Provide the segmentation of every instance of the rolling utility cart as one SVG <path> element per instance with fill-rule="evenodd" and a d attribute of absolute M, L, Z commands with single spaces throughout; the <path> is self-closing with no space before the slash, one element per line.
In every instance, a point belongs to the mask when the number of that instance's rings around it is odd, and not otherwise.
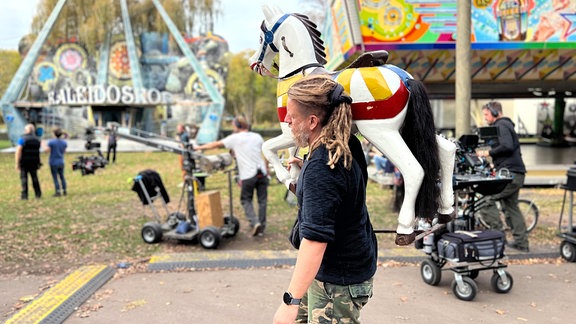
<path fill-rule="evenodd" d="M 560 255 L 566 260 L 570 262 L 576 262 L 576 227 L 573 221 L 574 195 L 574 191 L 576 191 L 576 167 L 569 168 L 567 184 L 560 187 L 565 190 L 559 222 L 558 229 L 559 227 L 559 232 L 558 236 L 563 239 L 560 246 Z M 568 208 L 568 214 L 567 225 L 563 228 L 562 224 L 565 207 L 569 207 Z M 566 206 L 566 197 L 569 196 L 569 204 Z"/>
<path fill-rule="evenodd" d="M 479 173 L 467 172 L 454 175 L 454 187 L 457 199 L 461 193 L 467 198 L 463 201 L 457 200 L 457 218 L 447 224 L 445 228 L 427 235 L 421 240 L 415 242 L 415 247 L 422 250 L 430 257 L 422 261 L 420 270 L 423 281 L 429 285 L 436 286 L 441 282 L 442 270 L 450 270 L 455 274 L 450 287 L 455 295 L 459 300 L 470 301 L 474 299 L 478 291 L 478 287 L 475 281 L 481 271 L 492 270 L 491 285 L 494 291 L 498 293 L 507 293 L 513 288 L 513 277 L 505 270 L 508 266 L 504 263 L 505 235 L 499 231 L 475 231 L 476 222 L 474 215 L 477 210 L 477 193 L 488 195 L 501 192 L 512 179 L 508 177 L 487 175 Z M 462 163 L 477 165 L 477 157 L 461 150 Z M 463 153 L 469 155 L 464 158 Z"/>
<path fill-rule="evenodd" d="M 136 192 L 143 204 L 150 207 L 154 216 L 154 221 L 149 221 L 142 226 L 141 234 L 144 241 L 149 244 L 159 243 L 162 238 L 189 241 L 198 240 L 205 249 L 217 249 L 222 237 L 232 237 L 236 235 L 239 229 L 239 221 L 232 214 L 223 217 L 220 201 L 219 191 L 204 192 L 195 197 L 195 179 L 187 176 L 182 191 L 180 202 L 187 196 L 187 215 L 178 211 L 174 212 L 169 211 L 167 205 L 170 199 L 157 172 L 153 170 L 143 170 L 133 180 L 134 184 L 132 190 Z M 166 213 L 166 219 L 162 220 L 158 211 L 154 204 L 156 200 L 160 201 L 162 208 Z M 232 193 L 230 174 L 228 172 L 230 197 Z M 197 215 L 195 205 L 196 203 L 201 211 Z M 232 211 L 232 204 L 229 209 Z"/>

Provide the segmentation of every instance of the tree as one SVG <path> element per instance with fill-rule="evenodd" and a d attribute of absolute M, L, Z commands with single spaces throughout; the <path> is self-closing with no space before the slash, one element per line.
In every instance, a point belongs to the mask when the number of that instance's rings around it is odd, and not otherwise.
<path fill-rule="evenodd" d="M 22 60 L 18 52 L 11 50 L 0 50 L 0 97 L 2 97 L 8 86 L 12 78 L 16 72 Z"/>
<path fill-rule="evenodd" d="M 261 76 L 249 69 L 249 58 L 253 55 L 253 51 L 248 50 L 232 55 L 230 59 L 228 76 L 226 86 L 226 110 L 233 115 L 244 115 L 251 124 L 266 122 L 273 122 L 277 121 L 276 109 L 277 111 L 276 92 L 277 80 L 272 78 Z"/>
<path fill-rule="evenodd" d="M 121 27 L 122 17 L 121 9 L 119 0 L 68 0 L 58 18 L 48 38 L 48 43 L 57 44 L 61 42 L 73 39 L 79 39 L 90 52 L 96 49 L 99 44 L 103 42 L 108 32 Z M 220 0 L 161 0 L 160 2 L 179 30 L 183 31 L 192 28 L 203 32 L 212 31 L 215 18 L 221 14 L 220 5 Z M 127 0 L 128 7 L 133 31 L 137 34 L 144 32 L 167 32 L 167 28 L 151 0 Z M 32 37 L 25 37 L 29 46 L 40 31 L 59 0 L 40 0 L 32 25 Z M 183 2 L 186 2 L 188 10 L 183 10 Z"/>
<path fill-rule="evenodd" d="M 21 62 L 21 58 L 18 52 L 10 50 L 0 50 L 0 98 L 2 98 L 10 82 L 17 70 Z M 2 110 L 0 110 L 0 115 L 2 114 Z M 3 123 L 3 115 L 1 120 Z"/>

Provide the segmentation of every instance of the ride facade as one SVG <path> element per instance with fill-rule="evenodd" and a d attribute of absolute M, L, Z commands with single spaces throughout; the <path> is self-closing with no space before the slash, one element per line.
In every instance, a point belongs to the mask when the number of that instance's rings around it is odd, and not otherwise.
<path fill-rule="evenodd" d="M 25 124 L 32 123 L 44 128 L 57 126 L 64 129 L 72 136 L 82 135 L 87 127 L 98 127 L 113 122 L 125 127 L 133 127 L 146 131 L 159 133 L 162 125 L 183 122 L 199 126 L 198 142 L 215 141 L 219 133 L 224 104 L 223 93 L 227 68 L 221 61 L 228 50 L 228 43 L 219 36 L 209 33 L 196 37 L 186 37 L 177 28 L 159 1 L 151 1 L 170 32 L 133 32 L 130 10 L 126 0 L 120 1 L 121 17 L 111 30 L 107 31 L 104 41 L 93 50 L 89 50 L 78 36 L 56 43 L 46 41 L 69 0 L 59 0 L 55 6 L 35 41 L 31 45 L 22 40 L 20 49 L 23 60 L 1 100 L 2 111 L 7 127 L 10 140 L 15 144 Z"/>

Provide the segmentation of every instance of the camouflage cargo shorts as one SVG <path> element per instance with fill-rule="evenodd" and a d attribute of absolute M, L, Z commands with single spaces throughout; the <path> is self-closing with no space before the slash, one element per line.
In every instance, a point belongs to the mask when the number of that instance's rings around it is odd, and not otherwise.
<path fill-rule="evenodd" d="M 362 283 L 345 286 L 336 285 L 314 280 L 303 299 L 299 307 L 298 315 L 295 323 L 316 323 L 320 324 L 329 323 L 360 323 L 360 311 L 372 296 L 373 290 L 373 280 L 372 278 Z"/>

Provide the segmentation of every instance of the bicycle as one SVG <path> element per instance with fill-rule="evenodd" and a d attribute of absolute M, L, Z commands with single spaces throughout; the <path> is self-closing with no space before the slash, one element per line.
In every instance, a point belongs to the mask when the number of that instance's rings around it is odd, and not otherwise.
<path fill-rule="evenodd" d="M 466 192 L 466 197 L 463 199 L 459 198 L 459 203 L 462 208 L 462 215 L 467 219 L 474 219 L 474 227 L 478 227 L 480 226 L 489 229 L 490 227 L 482 217 L 481 211 L 486 205 L 487 197 L 475 192 Z M 526 230 L 528 234 L 537 226 L 539 215 L 539 210 L 537 205 L 532 200 L 521 198 L 518 201 L 518 207 L 524 218 L 526 225 Z M 500 216 L 503 221 L 505 231 L 510 229 L 510 225 L 505 215 L 505 207 L 498 199 L 495 203 L 499 211 Z"/>

